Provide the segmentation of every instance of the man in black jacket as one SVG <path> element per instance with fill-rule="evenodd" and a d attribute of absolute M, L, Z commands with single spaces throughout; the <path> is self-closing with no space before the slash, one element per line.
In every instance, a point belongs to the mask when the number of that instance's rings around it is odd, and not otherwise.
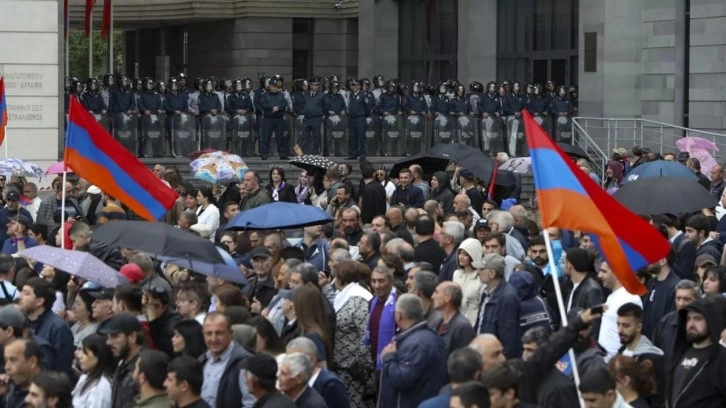
<path fill-rule="evenodd" d="M 243 365 L 246 386 L 251 394 L 256 398 L 255 408 L 295 408 L 295 403 L 291 400 L 277 391 L 276 386 L 278 366 L 275 358 L 268 354 L 264 353 L 261 353 L 248 357 Z"/>
<path fill-rule="evenodd" d="M 565 266 L 565 273 L 571 280 L 573 288 L 569 293 L 564 295 L 566 302 L 565 307 L 568 312 L 574 308 L 580 308 L 587 309 L 605 302 L 605 297 L 602 288 L 591 272 L 594 267 L 594 260 L 591 254 L 587 250 L 580 248 L 572 248 L 567 251 Z M 598 320 L 593 326 L 592 337 L 597 339 L 600 325 Z"/>
<path fill-rule="evenodd" d="M 172 358 L 175 354 L 173 348 L 171 339 L 174 334 L 174 327 L 182 318 L 170 308 L 171 294 L 161 287 L 153 287 L 146 289 L 148 302 L 145 309 L 150 328 L 150 333 L 156 347 Z"/>
<path fill-rule="evenodd" d="M 668 351 L 673 350 L 675 343 L 675 336 L 678 326 L 678 312 L 701 297 L 701 290 L 699 285 L 693 281 L 683 279 L 675 286 L 675 304 L 676 310 L 665 315 L 660 321 L 655 328 L 652 338 L 654 345 L 662 350 Z"/>
<path fill-rule="evenodd" d="M 553 366 L 545 375 L 537 392 L 537 405 L 542 408 L 551 408 L 574 407 L 579 405 L 577 390 L 573 382 L 558 369 Z M 547 342 L 550 335 L 549 329 L 540 326 L 532 328 L 526 331 L 522 337 L 523 350 L 522 355 L 522 360 L 526 361 L 532 358 L 538 349 L 544 346 Z"/>

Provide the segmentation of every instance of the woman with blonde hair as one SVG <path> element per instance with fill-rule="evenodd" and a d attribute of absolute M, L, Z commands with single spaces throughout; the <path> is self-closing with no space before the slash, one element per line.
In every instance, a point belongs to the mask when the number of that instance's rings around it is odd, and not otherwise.
<path fill-rule="evenodd" d="M 468 319 L 473 326 L 475 325 L 480 306 L 481 297 L 484 287 L 479 278 L 476 270 L 474 264 L 480 262 L 482 257 L 482 246 L 478 239 L 468 238 L 461 243 L 457 252 L 457 269 L 453 275 L 453 282 L 457 283 L 461 288 L 463 293 L 463 298 L 460 310 L 463 315 Z"/>

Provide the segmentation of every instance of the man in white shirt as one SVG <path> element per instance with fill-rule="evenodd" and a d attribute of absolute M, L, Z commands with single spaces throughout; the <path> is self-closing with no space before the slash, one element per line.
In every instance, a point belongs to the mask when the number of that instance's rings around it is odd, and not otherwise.
<path fill-rule="evenodd" d="M 609 309 L 603 315 L 598 340 L 599 344 L 604 347 L 607 352 L 605 359 L 606 363 L 615 355 L 621 346 L 617 325 L 617 312 L 620 307 L 627 303 L 634 303 L 642 308 L 642 302 L 639 296 L 629 293 L 622 285 L 610 267 L 606 262 L 602 262 L 600 268 L 598 275 L 604 286 L 613 292 L 608 296 L 606 303 Z"/>
<path fill-rule="evenodd" d="M 30 200 L 29 204 L 24 205 L 25 209 L 30 213 L 34 223 L 36 220 L 38 211 L 43 200 L 38 196 L 38 188 L 36 184 L 32 183 L 25 183 L 23 186 L 23 196 Z"/>

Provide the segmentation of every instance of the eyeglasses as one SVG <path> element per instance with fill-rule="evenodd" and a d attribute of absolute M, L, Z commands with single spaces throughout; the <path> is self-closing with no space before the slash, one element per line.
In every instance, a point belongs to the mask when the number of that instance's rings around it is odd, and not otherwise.
<path fill-rule="evenodd" d="M 220 243 L 227 245 L 231 244 L 234 242 L 232 241 L 220 241 Z"/>

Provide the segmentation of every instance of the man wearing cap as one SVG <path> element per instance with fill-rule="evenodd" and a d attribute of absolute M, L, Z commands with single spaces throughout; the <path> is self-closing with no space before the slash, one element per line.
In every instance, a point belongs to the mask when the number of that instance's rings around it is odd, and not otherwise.
<path fill-rule="evenodd" d="M 520 301 L 515 289 L 504 280 L 505 262 L 504 258 L 498 254 L 487 254 L 482 257 L 481 262 L 475 261 L 472 265 L 477 271 L 480 281 L 486 286 L 483 293 L 475 331 L 478 334 L 490 333 L 496 336 L 504 346 L 504 354 L 508 359 L 520 357 L 521 353 L 520 312 Z"/>
<path fill-rule="evenodd" d="M 255 408 L 295 408 L 295 403 L 290 399 L 278 392 L 276 387 L 278 367 L 275 358 L 268 354 L 264 353 L 259 353 L 248 358 L 243 365 L 244 381 L 249 391 L 256 399 Z"/>
<path fill-rule="evenodd" d="M 26 209 L 21 207 L 19 202 L 20 194 L 17 189 L 12 187 L 7 189 L 6 197 L 7 205 L 0 210 L 0 242 L 4 243 L 9 236 L 8 231 L 8 225 L 13 219 L 17 219 L 21 215 L 29 219 L 33 219 L 31 215 Z M 52 211 L 51 213 L 51 222 L 52 220 Z"/>
<path fill-rule="evenodd" d="M 667 314 L 675 310 L 675 289 L 680 279 L 673 269 L 675 261 L 675 252 L 669 251 L 666 257 L 648 266 L 647 271 L 652 276 L 647 285 L 648 293 L 642 298 L 643 304 L 642 334 L 652 340 L 655 328 L 661 318 Z"/>
<path fill-rule="evenodd" d="M 269 250 L 264 247 L 257 247 L 249 253 L 254 272 L 254 275 L 248 280 L 248 284 L 243 289 L 244 294 L 251 303 L 259 302 L 261 306 L 260 311 L 268 306 L 270 302 L 276 293 L 274 285 L 273 277 L 271 273 L 271 255 Z"/>
<path fill-rule="evenodd" d="M 42 369 L 47 370 L 61 371 L 61 368 L 57 366 L 56 352 L 55 347 L 39 336 L 32 334 L 29 328 L 29 322 L 21 310 L 15 305 L 7 305 L 0 308 L 0 371 L 4 371 L 4 358 L 1 348 L 8 344 L 15 339 L 31 339 L 40 346 L 41 354 L 41 359 L 40 364 Z"/>
<path fill-rule="evenodd" d="M 349 101 L 347 110 L 349 118 L 349 151 L 350 155 L 348 159 L 354 159 L 358 158 L 362 161 L 366 159 L 367 152 L 366 125 L 367 117 L 371 115 L 370 108 L 371 104 L 369 100 L 370 96 L 365 93 L 360 91 L 360 85 L 359 81 L 354 79 L 351 83 L 351 88 L 352 92 L 349 97 Z"/>
<path fill-rule="evenodd" d="M 114 315 L 114 289 L 107 288 L 105 289 L 97 290 L 88 292 L 90 296 L 94 299 L 92 305 L 92 316 L 95 321 L 101 324 Z"/>
<path fill-rule="evenodd" d="M 304 107 L 301 113 L 303 116 L 303 123 L 300 135 L 300 144 L 304 153 L 316 155 L 320 153 L 321 124 L 324 112 L 324 100 L 325 94 L 319 91 L 320 81 L 319 77 L 315 77 L 310 79 L 310 92 L 304 95 Z"/>
<path fill-rule="evenodd" d="M 107 343 L 114 357 L 120 360 L 113 377 L 112 407 L 128 407 L 137 395 L 137 390 L 133 375 L 143 343 L 143 336 L 142 327 L 137 317 L 129 313 L 123 312 L 115 315 L 99 326 L 98 334 L 107 336 Z"/>

